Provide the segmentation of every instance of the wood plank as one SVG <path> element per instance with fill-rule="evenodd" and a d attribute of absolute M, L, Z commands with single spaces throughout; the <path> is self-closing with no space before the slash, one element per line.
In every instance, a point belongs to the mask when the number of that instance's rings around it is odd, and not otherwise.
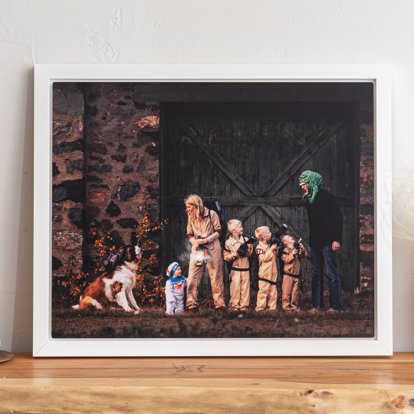
<path fill-rule="evenodd" d="M 318 134 L 318 136 L 307 146 L 304 149 L 298 156 L 296 156 L 274 181 L 263 191 L 261 195 L 275 195 L 288 183 L 292 176 L 298 172 L 307 161 L 316 155 L 316 154 L 323 145 L 330 140 L 335 133 L 344 123 L 344 121 L 340 121 L 326 128 Z"/>
<path fill-rule="evenodd" d="M 391 358 L 147 358 L 67 358 L 33 359 L 29 354 L 18 354 L 13 361 L 0 364 L 0 412 L 41 413 L 154 413 L 158 412 L 181 413 L 280 413 L 284 414 L 319 413 L 357 414 L 362 413 L 413 413 L 414 383 L 414 354 L 397 354 Z"/>
<path fill-rule="evenodd" d="M 219 83 L 215 82 L 161 83 L 152 83 L 134 83 L 134 100 L 137 104 L 152 102 L 186 102 L 193 104 L 196 96 L 197 102 L 210 102 L 214 103 L 221 102 L 268 102 L 273 104 L 277 102 L 290 102 L 294 103 L 301 102 L 313 103 L 320 102 L 351 102 L 372 103 L 373 84 L 369 82 L 356 84 L 348 83 L 295 83 L 271 82 L 255 83 L 241 82 Z"/>
<path fill-rule="evenodd" d="M 249 205 L 241 209 L 237 217 L 243 223 L 249 217 L 257 210 L 258 206 L 253 205 Z"/>
<path fill-rule="evenodd" d="M 266 213 L 273 221 L 276 225 L 280 226 L 284 223 L 288 224 L 288 230 L 289 234 L 291 234 L 296 237 L 300 237 L 300 231 L 287 220 L 283 217 L 278 209 L 272 206 L 268 205 L 265 205 L 261 207 Z"/>
<path fill-rule="evenodd" d="M 230 196 L 222 195 L 213 193 L 209 198 L 218 199 L 221 206 L 233 206 L 238 207 L 247 205 L 252 206 L 270 205 L 284 207 L 301 207 L 305 206 L 305 202 L 302 197 L 294 196 L 290 197 L 286 196 Z M 172 196 L 170 197 L 166 197 L 166 200 L 170 206 L 183 206 L 183 198 L 180 196 Z M 353 197 L 337 197 L 339 204 L 344 207 L 353 207 Z"/>
<path fill-rule="evenodd" d="M 173 385 L 165 386 L 151 385 L 98 385 L 45 385 L 41 386 L 25 384 L 19 385 L 1 385 L 2 398 L 0 402 L 1 413 L 72 413 L 158 413 L 162 412 L 173 413 L 203 414 L 242 413 L 266 413 L 297 414 L 307 413 L 376 414 L 405 413 L 412 412 L 412 405 L 413 388 L 403 387 L 384 389 L 382 387 L 366 388 L 361 387 L 336 389 L 329 385 L 313 388 L 304 386 L 283 388 L 277 383 L 275 388 L 263 387 L 258 381 L 242 388 L 229 384 L 221 386 L 214 380 L 205 383 L 200 387 L 188 385 L 184 386 L 179 382 L 174 381 Z"/>
<path fill-rule="evenodd" d="M 181 126 L 176 120 L 177 127 L 181 130 L 183 134 L 191 139 L 206 155 L 232 182 L 235 186 L 239 188 L 244 194 L 249 195 L 255 195 L 256 193 L 254 189 L 248 184 L 243 179 L 238 173 L 233 170 L 227 161 L 222 158 L 220 154 L 219 154 L 205 142 L 199 133 L 192 127 L 188 125 L 185 127 Z"/>
<path fill-rule="evenodd" d="M 362 383 L 367 384 L 375 383 L 388 384 L 409 384 L 414 385 L 414 353 L 401 353 L 392 357 L 330 358 L 288 357 L 266 358 L 215 358 L 93 358 L 32 358 L 30 354 L 17 354 L 13 360 L 0 364 L 0 377 L 8 379 L 35 378 L 145 378 L 219 378 L 226 379 L 249 378 L 263 378 L 288 382 L 346 384 Z"/>

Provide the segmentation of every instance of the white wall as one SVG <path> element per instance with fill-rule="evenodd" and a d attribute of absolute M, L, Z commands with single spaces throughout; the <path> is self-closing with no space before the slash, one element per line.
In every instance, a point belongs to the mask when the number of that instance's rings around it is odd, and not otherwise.
<path fill-rule="evenodd" d="M 413 134 L 414 104 L 414 27 L 412 23 L 414 4 L 411 0 L 312 0 L 254 0 L 211 0 L 207 1 L 185 0 L 67 0 L 0 0 L 0 308 L 0 336 L 3 350 L 31 351 L 32 325 L 32 280 L 33 126 L 33 64 L 41 63 L 390 63 L 393 70 L 393 100 L 394 246 L 394 284 L 394 338 L 396 351 L 414 351 L 414 299 L 414 138 Z"/>

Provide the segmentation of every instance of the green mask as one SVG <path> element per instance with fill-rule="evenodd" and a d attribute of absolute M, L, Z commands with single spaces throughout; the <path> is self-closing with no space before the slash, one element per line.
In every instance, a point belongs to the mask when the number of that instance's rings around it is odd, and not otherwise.
<path fill-rule="evenodd" d="M 299 184 L 304 183 L 306 184 L 308 189 L 308 193 L 304 194 L 304 198 L 311 204 L 315 201 L 316 196 L 319 190 L 319 186 L 323 183 L 323 177 L 318 173 L 313 171 L 307 170 L 302 172 L 299 178 Z"/>

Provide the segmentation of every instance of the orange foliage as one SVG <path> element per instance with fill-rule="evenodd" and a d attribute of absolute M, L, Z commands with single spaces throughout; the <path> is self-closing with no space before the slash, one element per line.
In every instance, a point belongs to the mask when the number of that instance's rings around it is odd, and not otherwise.
<path fill-rule="evenodd" d="M 152 238 L 156 232 L 162 231 L 166 224 L 166 220 L 154 219 L 151 214 L 150 209 L 148 204 L 144 204 L 139 209 L 141 217 L 139 219 L 135 230 L 137 242 L 140 247 L 143 254 L 137 259 L 138 267 L 136 274 L 136 298 L 138 303 L 142 305 L 153 306 L 162 306 L 164 303 L 164 295 L 163 278 L 152 274 L 151 269 L 158 266 L 159 261 L 157 252 L 158 250 L 158 244 Z M 57 285 L 61 288 L 59 296 L 57 299 L 61 302 L 69 304 L 78 299 L 84 289 L 91 280 L 106 273 L 103 261 L 112 253 L 116 252 L 116 247 L 111 235 L 93 226 L 89 230 L 90 239 L 92 240 L 95 253 L 98 258 L 94 270 L 90 273 L 83 272 L 73 273 L 73 263 L 68 263 L 65 270 L 66 277 L 58 280 Z"/>

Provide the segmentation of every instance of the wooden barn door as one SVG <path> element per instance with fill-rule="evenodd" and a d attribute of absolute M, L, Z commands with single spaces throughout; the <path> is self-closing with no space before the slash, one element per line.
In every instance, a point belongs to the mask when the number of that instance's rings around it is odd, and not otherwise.
<path fill-rule="evenodd" d="M 359 247 L 358 207 L 359 193 L 359 150 L 354 107 L 352 104 L 333 103 L 173 103 L 164 105 L 161 113 L 162 131 L 161 156 L 161 215 L 169 220 L 162 245 L 162 255 L 165 263 L 178 259 L 187 267 L 189 255 L 189 244 L 186 238 L 186 217 L 183 200 L 187 194 L 195 193 L 204 198 L 217 198 L 222 206 L 225 219 L 237 218 L 243 221 L 246 234 L 253 234 L 256 226 L 267 225 L 273 229 L 286 222 L 292 234 L 303 237 L 306 245 L 309 233 L 307 216 L 298 185 L 298 178 L 301 171 L 307 169 L 319 171 L 324 176 L 325 186 L 338 197 L 344 217 L 344 233 L 343 248 L 339 256 L 339 266 L 346 290 L 353 290 L 359 283 L 358 253 Z M 310 266 L 305 265 L 305 277 L 310 278 Z"/>

